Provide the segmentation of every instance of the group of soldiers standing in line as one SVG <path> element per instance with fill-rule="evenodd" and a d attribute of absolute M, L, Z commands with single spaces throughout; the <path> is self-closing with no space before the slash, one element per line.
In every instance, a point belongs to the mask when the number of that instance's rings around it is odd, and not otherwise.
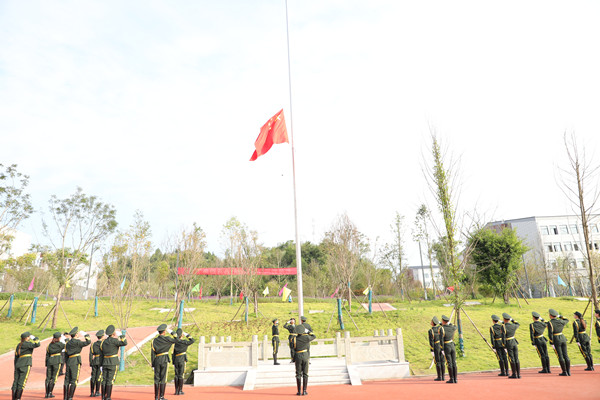
<path fill-rule="evenodd" d="M 308 381 L 308 375 L 310 359 L 310 344 L 316 337 L 313 333 L 312 328 L 307 322 L 307 318 L 301 315 L 301 325 L 295 325 L 295 318 L 292 318 L 282 326 L 289 331 L 288 340 L 291 358 L 290 363 L 295 363 L 295 374 L 297 387 L 297 391 L 296 395 L 308 395 L 307 389 Z M 278 351 L 280 343 L 279 334 L 279 321 L 277 318 L 272 320 L 272 341 L 274 365 L 280 365 L 277 360 Z"/>
<path fill-rule="evenodd" d="M 119 361 L 118 354 L 120 347 L 128 345 L 125 335 L 116 331 L 114 325 L 110 325 L 104 330 L 96 331 L 97 340 L 93 344 L 88 333 L 78 330 L 77 326 L 67 333 L 55 332 L 46 349 L 45 363 L 46 369 L 45 398 L 54 398 L 53 390 L 62 368 L 66 364 L 63 392 L 63 400 L 73 400 L 82 364 L 81 351 L 84 347 L 91 345 L 89 356 L 89 362 L 91 367 L 90 390 L 90 397 L 102 397 L 102 400 L 111 400 L 112 388 L 116 378 Z M 170 362 L 169 353 L 171 346 L 175 344 L 172 361 L 175 369 L 175 395 L 184 394 L 182 390 L 184 381 L 183 377 L 187 360 L 186 349 L 195 341 L 188 333 L 185 337 L 181 329 L 174 331 L 168 330 L 171 336 L 166 336 L 167 326 L 163 324 L 158 327 L 159 334 L 152 342 L 151 359 L 154 372 L 154 384 L 155 400 L 164 400 L 168 362 Z M 23 332 L 15 351 L 14 370 L 14 379 L 12 387 L 12 400 L 20 400 L 33 364 L 32 359 L 33 350 L 40 346 L 40 340 L 27 332 Z"/>
<path fill-rule="evenodd" d="M 557 356 L 561 369 L 560 376 L 571 376 L 570 361 L 567 350 L 567 340 L 563 331 L 569 320 L 561 315 L 554 309 L 549 309 L 549 320 L 545 322 L 538 312 L 532 312 L 532 322 L 529 329 L 531 344 L 536 348 L 542 364 L 542 369 L 538 373 L 551 373 L 547 347 L 545 343 L 549 341 Z M 507 376 L 511 379 L 521 379 L 518 351 L 518 342 L 515 335 L 520 324 L 512 319 L 508 313 L 502 313 L 502 323 L 497 315 L 491 315 L 493 323 L 490 329 L 490 337 L 492 349 L 496 355 L 500 368 L 500 376 Z M 449 322 L 450 318 L 443 315 L 441 324 L 435 315 L 431 321 L 431 328 L 428 333 L 431 352 L 436 365 L 437 375 L 434 381 L 445 381 L 445 364 L 447 364 L 449 379 L 446 383 L 456 383 L 457 368 L 456 363 L 456 354 L 453 339 L 456 327 Z M 586 332 L 586 323 L 581 314 L 577 310 L 574 314 L 573 329 L 573 334 L 577 344 L 587 364 L 585 371 L 594 371 L 594 367 L 589 336 Z M 598 308 L 595 312 L 595 331 L 600 344 L 600 311 Z M 547 327 L 548 339 L 543 335 Z M 509 376 L 509 362 L 512 373 Z"/>

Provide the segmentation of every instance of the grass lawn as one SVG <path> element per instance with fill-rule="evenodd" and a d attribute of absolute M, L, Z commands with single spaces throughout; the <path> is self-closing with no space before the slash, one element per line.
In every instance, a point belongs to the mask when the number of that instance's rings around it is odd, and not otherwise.
<path fill-rule="evenodd" d="M 443 301 L 411 302 L 394 301 L 392 305 L 398 309 L 389 313 L 375 312 L 371 315 L 354 305 L 352 316 L 360 330 L 357 330 L 347 313 L 343 315 L 345 327 L 354 336 L 372 335 L 375 329 L 402 329 L 404 339 L 405 355 L 415 375 L 434 374 L 436 369 L 428 369 L 431 361 L 427 335 L 432 316 L 450 315 L 452 307 L 445 307 Z M 259 304 L 260 313 L 258 319 L 251 313 L 247 327 L 243 320 L 242 309 L 234 319 L 239 321 L 230 322 L 240 304 L 230 305 L 227 298 L 218 305 L 212 300 L 186 302 L 185 307 L 195 308 L 192 314 L 200 329 L 187 314 L 183 323 L 190 324 L 184 329 L 196 339 L 201 335 L 208 336 L 231 336 L 233 341 L 250 341 L 252 335 L 270 335 L 271 318 L 280 318 L 281 324 L 297 312 L 297 304 L 269 301 Z M 529 306 L 521 299 L 521 308 L 515 303 L 505 305 L 497 301 L 493 305 L 490 299 L 478 300 L 483 304 L 463 307 L 484 336 L 489 340 L 490 315 L 507 312 L 521 325 L 516 334 L 519 344 L 519 354 L 522 368 L 541 366 L 535 349 L 530 343 L 528 327 L 531 321 L 531 311 L 537 311 L 547 320 L 547 310 L 552 307 L 572 321 L 573 311 L 583 312 L 587 302 L 568 298 L 529 299 Z M 15 300 L 12 319 L 6 319 L 6 307 L 2 312 L 0 322 L 3 332 L 11 332 L 0 337 L 0 352 L 4 353 L 14 348 L 18 342 L 20 333 L 27 330 L 42 338 L 50 337 L 53 331 L 48 327 L 43 334 L 38 326 L 52 306 L 53 301 L 40 298 L 36 326 L 18 321 L 31 301 Z M 465 352 L 465 357 L 458 357 L 459 372 L 496 369 L 498 365 L 494 355 L 463 313 L 462 318 Z M 93 301 L 66 301 L 62 303 L 71 324 L 87 331 L 106 328 L 110 323 L 119 326 L 109 311 L 110 300 L 100 300 L 99 317 L 94 317 Z M 335 315 L 328 333 L 327 327 L 336 306 L 333 300 L 314 301 L 308 299 L 305 303 L 305 315 L 319 338 L 334 337 L 339 328 Z M 129 322 L 129 327 L 156 325 L 171 321 L 172 313 L 166 321 L 167 315 L 151 309 L 157 307 L 170 308 L 174 302 L 138 300 Z M 126 370 L 118 375 L 116 384 L 152 384 L 152 371 L 140 353 L 134 353 L 126 361 Z M 573 364 L 584 364 L 584 360 L 574 341 L 567 347 Z M 188 351 L 187 377 L 197 366 L 197 352 L 194 344 Z M 59 315 L 57 330 L 62 331 L 70 330 L 62 311 Z M 600 360 L 600 348 L 594 335 L 592 339 L 592 351 L 596 360 Z M 570 340 L 573 330 L 569 323 L 566 337 Z M 551 365 L 558 365 L 556 357 L 551 355 Z M 143 350 L 149 359 L 150 350 L 146 345 Z M 320 313 L 309 314 L 309 310 L 324 310 Z M 589 308 L 585 318 L 589 322 L 590 312 Z M 168 379 L 172 379 L 172 368 Z M 458 347 L 458 335 L 455 339 Z"/>

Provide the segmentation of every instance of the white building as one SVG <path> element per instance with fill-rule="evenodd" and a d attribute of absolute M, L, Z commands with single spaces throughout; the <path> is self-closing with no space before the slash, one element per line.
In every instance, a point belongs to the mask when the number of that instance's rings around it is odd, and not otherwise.
<path fill-rule="evenodd" d="M 499 231 L 507 227 L 515 230 L 518 237 L 522 239 L 529 250 L 524 256 L 524 261 L 528 264 L 544 266 L 549 270 L 555 270 L 559 262 L 568 262 L 572 267 L 571 272 L 576 279 L 588 276 L 588 268 L 586 262 L 585 242 L 580 218 L 575 215 L 564 215 L 560 216 L 553 216 L 531 217 L 491 222 L 486 227 Z M 593 215 L 588 222 L 590 233 L 590 249 L 594 251 L 600 250 L 600 215 Z M 551 283 L 555 285 L 558 279 L 553 275 Z M 552 287 L 548 288 L 552 291 Z"/>
<path fill-rule="evenodd" d="M 420 282 L 422 286 L 428 289 L 434 289 L 433 280 L 435 280 L 437 288 L 443 288 L 439 265 L 433 265 L 431 268 L 428 264 L 424 266 L 409 266 L 408 269 L 414 280 Z M 433 276 L 432 273 L 432 268 L 433 270 Z"/>

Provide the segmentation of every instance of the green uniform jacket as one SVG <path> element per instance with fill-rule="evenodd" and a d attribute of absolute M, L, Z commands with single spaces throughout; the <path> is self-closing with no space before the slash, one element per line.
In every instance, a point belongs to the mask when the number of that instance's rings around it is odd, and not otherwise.
<path fill-rule="evenodd" d="M 580 320 L 575 319 L 573 322 L 573 328 L 574 336 L 576 340 L 577 343 L 582 343 L 582 344 L 591 342 L 590 341 L 590 339 L 586 332 L 586 330 Z"/>
<path fill-rule="evenodd" d="M 296 338 L 295 344 L 296 348 L 295 349 L 296 353 L 302 352 L 306 351 L 310 349 L 310 343 L 311 341 L 316 339 L 315 335 L 311 333 L 312 334 L 299 334 Z"/>
<path fill-rule="evenodd" d="M 440 326 L 440 335 L 441 339 L 445 342 L 443 343 L 446 344 L 453 342 L 453 338 L 455 333 L 457 329 L 457 326 L 453 325 L 449 323 L 449 324 Z"/>
<path fill-rule="evenodd" d="M 92 344 L 90 348 L 89 359 L 90 366 L 101 366 L 102 364 L 102 353 L 100 348 L 102 341 L 98 340 Z"/>
<path fill-rule="evenodd" d="M 498 323 L 494 323 L 490 328 L 490 339 L 492 346 L 493 347 L 497 349 L 503 347 L 502 335 L 503 327 L 502 329 L 502 324 Z"/>
<path fill-rule="evenodd" d="M 82 364 L 81 356 L 80 354 L 82 348 L 87 346 L 91 344 L 90 336 L 86 334 L 85 338 L 85 342 L 78 339 L 72 339 L 67 342 L 66 347 L 67 365 L 75 365 Z"/>
<path fill-rule="evenodd" d="M 15 350 L 15 356 L 14 363 L 15 369 L 18 368 L 28 366 L 32 366 L 32 354 L 34 349 L 40 346 L 39 340 L 34 341 L 28 341 L 20 342 L 17 346 Z"/>
<path fill-rule="evenodd" d="M 173 337 L 165 334 L 166 335 L 160 335 L 153 339 L 151 346 L 151 363 L 154 368 L 158 364 L 168 364 L 170 361 L 169 355 L 169 351 L 172 345 L 176 343 L 180 340 Z"/>
<path fill-rule="evenodd" d="M 45 365 L 46 367 L 54 365 L 60 365 L 62 361 L 62 350 L 65 349 L 65 344 L 59 341 L 54 343 L 51 342 L 47 347 L 46 355 L 45 360 Z"/>
<path fill-rule="evenodd" d="M 437 349 L 441 348 L 440 338 L 440 334 L 439 325 L 438 327 L 437 325 L 428 330 L 428 335 L 430 347 L 430 351 L 433 352 L 437 347 Z"/>
<path fill-rule="evenodd" d="M 546 328 L 546 324 L 545 323 L 538 320 L 530 324 L 530 334 L 531 344 L 533 345 L 537 344 L 534 342 L 537 340 L 545 342 L 547 340 L 543 335 Z"/>
<path fill-rule="evenodd" d="M 564 341 L 565 342 L 567 341 L 563 334 L 563 330 L 569 321 L 567 318 L 561 317 L 560 319 L 558 318 L 551 319 L 546 323 L 548 328 L 548 337 L 551 345 L 555 345 L 555 342 L 559 343 Z"/>
<path fill-rule="evenodd" d="M 272 327 L 272 336 L 278 338 L 279 336 L 279 329 L 278 325 L 273 324 Z"/>
<path fill-rule="evenodd" d="M 187 362 L 188 360 L 186 352 L 188 347 L 194 343 L 194 339 L 190 336 L 188 336 L 187 339 L 180 339 L 175 343 L 173 351 L 173 355 L 172 359 L 174 365 L 178 361 L 183 361 Z"/>
<path fill-rule="evenodd" d="M 517 321 L 510 321 L 502 325 L 503 330 L 502 341 L 504 347 L 519 344 L 515 336 L 516 332 L 520 325 Z"/>
<path fill-rule="evenodd" d="M 120 347 L 127 345 L 127 340 L 124 338 L 109 337 L 103 340 L 102 340 L 100 345 L 101 357 L 102 366 L 111 366 L 119 364 L 118 352 Z"/>

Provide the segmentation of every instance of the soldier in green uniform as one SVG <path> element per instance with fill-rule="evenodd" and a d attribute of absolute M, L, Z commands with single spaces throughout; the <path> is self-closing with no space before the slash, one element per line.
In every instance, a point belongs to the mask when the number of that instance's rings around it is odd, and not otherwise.
<path fill-rule="evenodd" d="M 512 319 L 508 313 L 502 313 L 503 320 L 502 333 L 502 341 L 507 353 L 510 362 L 512 373 L 509 377 L 511 379 L 520 379 L 520 363 L 518 355 L 518 342 L 515 336 L 516 332 L 520 325 L 520 324 Z"/>
<path fill-rule="evenodd" d="M 492 349 L 496 355 L 500 368 L 501 373 L 497 376 L 508 376 L 508 363 L 507 354 L 504 346 L 502 340 L 502 324 L 499 323 L 500 318 L 496 315 L 492 315 L 491 317 L 493 324 L 490 328 L 490 338 L 492 345 Z"/>
<path fill-rule="evenodd" d="M 301 316 L 300 318 L 301 320 L 301 324 L 306 328 L 304 329 L 308 332 L 312 332 L 313 331 L 311 326 L 307 323 L 307 318 L 305 316 Z"/>
<path fill-rule="evenodd" d="M 152 340 L 151 349 L 151 362 L 154 372 L 154 384 L 155 400 L 164 400 L 164 395 L 166 386 L 168 365 L 170 361 L 169 358 L 169 351 L 172 345 L 178 342 L 178 340 L 170 335 L 166 336 L 167 330 L 167 324 L 161 324 L 157 329 L 159 335 Z"/>
<path fill-rule="evenodd" d="M 584 357 L 587 365 L 586 371 L 594 371 L 593 362 L 591 351 L 590 339 L 586 332 L 586 323 L 582 316 L 580 312 L 576 311 L 574 314 L 573 328 L 574 334 L 575 339 L 580 351 Z"/>
<path fill-rule="evenodd" d="M 291 359 L 290 363 L 294 363 L 295 361 L 295 348 L 294 350 L 295 343 L 295 339 L 297 334 L 295 332 L 296 327 L 295 322 L 295 318 L 291 318 L 289 321 L 284 324 L 284 328 L 288 330 L 289 332 L 288 339 L 290 351 Z"/>
<path fill-rule="evenodd" d="M 277 356 L 280 343 L 279 334 L 278 319 L 273 319 L 272 322 L 272 341 L 273 355 L 274 365 L 279 365 L 281 364 L 277 362 Z"/>
<path fill-rule="evenodd" d="M 600 343 L 600 309 L 596 309 L 595 312 L 596 321 L 595 322 L 595 329 L 597 337 L 598 343 Z"/>
<path fill-rule="evenodd" d="M 102 339 L 104 336 L 104 330 L 100 330 L 96 332 L 97 340 L 91 345 L 90 350 L 89 357 L 89 361 L 91 369 L 90 386 L 90 397 L 95 397 L 100 396 L 101 376 L 101 369 L 102 363 L 101 352 L 100 347 Z"/>
<path fill-rule="evenodd" d="M 186 352 L 188 347 L 194 343 L 194 340 L 190 334 L 185 334 L 186 339 L 183 338 L 184 334 L 181 328 L 178 328 L 175 333 L 175 337 L 179 340 L 174 346 L 172 361 L 174 366 L 175 374 L 174 382 L 175 384 L 175 395 L 183 395 L 184 376 L 186 367 L 186 362 L 188 361 Z"/>
<path fill-rule="evenodd" d="M 442 325 L 440 328 L 440 338 L 443 343 L 443 353 L 445 357 L 448 371 L 449 379 L 446 383 L 457 383 L 457 371 L 456 356 L 455 345 L 453 341 L 453 338 L 456 331 L 457 327 L 449 322 L 450 318 L 442 314 Z"/>
<path fill-rule="evenodd" d="M 445 381 L 445 370 L 443 357 L 442 348 L 440 340 L 440 323 L 437 317 L 435 315 L 430 322 L 431 326 L 428 332 L 428 336 L 430 347 L 431 354 L 434 359 L 436 366 L 437 377 L 433 381 Z"/>
<path fill-rule="evenodd" d="M 66 344 L 66 352 L 67 360 L 66 369 L 63 392 L 64 400 L 72 400 L 76 389 L 82 362 L 80 353 L 83 347 L 85 347 L 91 344 L 91 340 L 89 334 L 82 332 L 81 333 L 84 337 L 84 341 L 77 339 L 79 332 L 78 327 L 74 327 L 69 333 L 70 339 Z"/>
<path fill-rule="evenodd" d="M 60 366 L 62 358 L 62 352 L 66 345 L 61 340 L 62 336 L 60 332 L 55 332 L 51 341 L 47 347 L 45 359 L 46 372 L 45 389 L 46 391 L 45 398 L 52 398 L 56 397 L 52 393 L 57 379 L 59 375 Z"/>
<path fill-rule="evenodd" d="M 110 325 L 105 329 L 106 338 L 101 341 L 100 346 L 100 356 L 102 368 L 102 377 L 101 388 L 102 400 L 111 400 L 112 389 L 117 373 L 117 366 L 119 362 L 118 353 L 120 347 L 128 345 L 125 335 L 121 334 L 119 338 L 115 337 L 117 336 L 114 325 Z"/>
<path fill-rule="evenodd" d="M 532 317 L 533 321 L 530 325 L 530 335 L 531 343 L 536 349 L 540 358 L 542 365 L 542 370 L 537 373 L 550 373 L 550 363 L 546 344 L 547 340 L 543 335 L 546 328 L 546 324 L 540 314 L 534 311 L 532 313 Z"/>
<path fill-rule="evenodd" d="M 295 365 L 297 389 L 297 395 L 307 395 L 308 374 L 309 368 L 310 355 L 309 351 L 310 347 L 310 342 L 316 338 L 314 334 L 306 330 L 305 326 L 302 324 L 296 327 L 296 331 L 297 335 L 295 341 Z"/>
<path fill-rule="evenodd" d="M 567 351 L 567 341 L 563 333 L 563 330 L 569 320 L 563 317 L 554 309 L 549 309 L 550 320 L 546 323 L 548 328 L 548 338 L 558 358 L 562 371 L 559 375 L 562 376 L 570 376 L 570 360 Z"/>
<path fill-rule="evenodd" d="M 12 400 L 20 400 L 32 365 L 32 355 L 34 349 L 40 346 L 39 338 L 33 336 L 28 332 L 21 333 L 21 339 L 15 350 L 14 367 L 14 380 L 12 386 Z"/>

